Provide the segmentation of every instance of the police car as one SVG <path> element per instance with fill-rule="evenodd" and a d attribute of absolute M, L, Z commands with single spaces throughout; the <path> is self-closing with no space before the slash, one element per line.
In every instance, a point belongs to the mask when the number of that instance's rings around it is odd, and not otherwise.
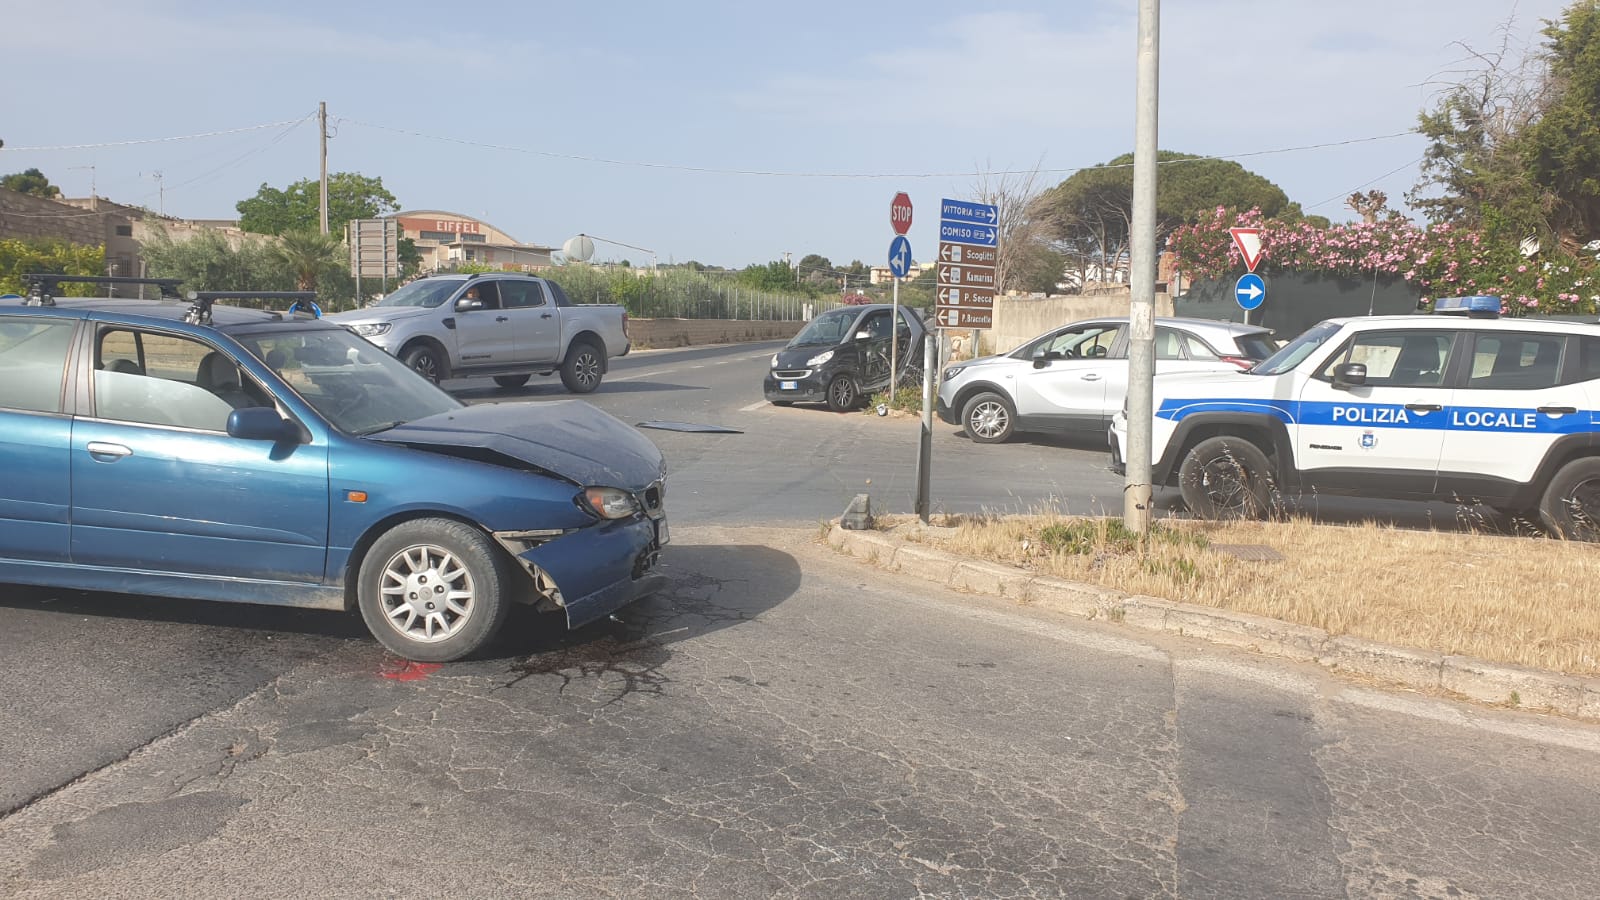
<path fill-rule="evenodd" d="M 1387 498 L 1485 504 L 1513 514 L 1536 517 L 1556 534 L 1575 539 L 1600 539 L 1600 325 L 1544 320 L 1498 318 L 1502 301 L 1491 296 L 1437 300 L 1436 315 L 1333 319 L 1318 324 L 1247 372 L 1159 376 L 1154 389 L 1153 484 L 1177 485 L 1192 512 L 1204 518 L 1255 516 L 1267 511 L 1275 489 Z M 1110 437 L 1113 468 L 1121 470 L 1127 447 L 1126 409 L 1113 418 Z"/>

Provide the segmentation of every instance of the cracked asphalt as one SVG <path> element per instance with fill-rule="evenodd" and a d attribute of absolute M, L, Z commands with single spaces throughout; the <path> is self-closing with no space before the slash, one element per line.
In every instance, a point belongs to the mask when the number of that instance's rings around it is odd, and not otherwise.
<path fill-rule="evenodd" d="M 408 665 L 385 655 L 350 616 L 9 589 L 2 593 L 0 717 L 0 894 L 9 897 L 1170 897 L 1600 897 L 1600 728 L 1554 718 L 1472 706 L 1340 681 L 1318 669 L 948 591 L 842 559 L 820 544 L 816 525 L 719 524 L 695 511 L 733 500 L 687 474 L 672 490 L 701 483 L 709 499 L 677 503 L 666 591 L 580 632 L 562 633 L 547 616 L 519 610 L 504 638 L 482 659 L 440 667 Z M 699 454 L 705 467 L 738 446 L 722 435 Z M 848 446 L 855 422 L 814 438 Z M 658 399 L 646 410 L 663 419 L 689 416 Z M 751 519 L 768 514 L 759 494 L 744 499 Z M 728 411 L 749 401 L 729 390 Z"/>

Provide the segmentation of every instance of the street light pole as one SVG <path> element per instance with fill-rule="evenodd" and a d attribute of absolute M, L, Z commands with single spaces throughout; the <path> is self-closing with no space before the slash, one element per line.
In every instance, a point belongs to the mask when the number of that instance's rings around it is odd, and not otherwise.
<path fill-rule="evenodd" d="M 1151 519 L 1154 346 L 1154 290 L 1157 271 L 1155 218 L 1157 181 L 1159 48 L 1159 0 L 1139 0 L 1136 100 L 1136 127 L 1130 246 L 1130 339 L 1127 405 L 1128 429 L 1123 521 L 1132 532 L 1146 533 Z"/>

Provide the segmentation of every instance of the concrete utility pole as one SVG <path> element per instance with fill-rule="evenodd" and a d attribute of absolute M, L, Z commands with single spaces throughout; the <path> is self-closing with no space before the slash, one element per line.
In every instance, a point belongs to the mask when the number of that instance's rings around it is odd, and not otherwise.
<path fill-rule="evenodd" d="M 329 232 L 328 193 L 327 154 L 327 142 L 328 136 L 326 102 L 319 102 L 320 165 L 320 233 L 326 236 Z"/>
<path fill-rule="evenodd" d="M 1159 0 L 1139 0 L 1136 100 L 1136 125 L 1131 234 L 1130 283 L 1131 288 L 1128 398 L 1128 437 L 1124 499 L 1124 523 L 1132 532 L 1146 533 L 1151 519 L 1154 345 L 1154 290 L 1157 271 L 1156 218 L 1159 51 Z"/>

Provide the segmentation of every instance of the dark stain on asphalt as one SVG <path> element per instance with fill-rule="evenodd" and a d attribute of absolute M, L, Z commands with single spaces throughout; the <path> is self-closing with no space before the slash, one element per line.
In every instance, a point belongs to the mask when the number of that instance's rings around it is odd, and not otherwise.
<path fill-rule="evenodd" d="M 223 827 L 246 801 L 243 796 L 213 791 L 200 791 L 153 802 L 128 803 L 112 806 L 76 821 L 59 824 L 52 829 L 53 843 L 38 854 L 29 866 L 29 875 L 43 879 L 66 878 L 159 855 L 205 840 Z"/>
<path fill-rule="evenodd" d="M 511 666 L 513 677 L 503 688 L 510 688 L 534 676 L 551 675 L 559 677 L 558 695 L 579 681 L 612 681 L 615 685 L 615 692 L 605 705 L 615 703 L 635 694 L 662 694 L 669 680 L 660 670 L 673 653 L 653 641 L 632 639 L 625 634 L 613 633 L 583 642 L 560 647 L 525 659 Z"/>

